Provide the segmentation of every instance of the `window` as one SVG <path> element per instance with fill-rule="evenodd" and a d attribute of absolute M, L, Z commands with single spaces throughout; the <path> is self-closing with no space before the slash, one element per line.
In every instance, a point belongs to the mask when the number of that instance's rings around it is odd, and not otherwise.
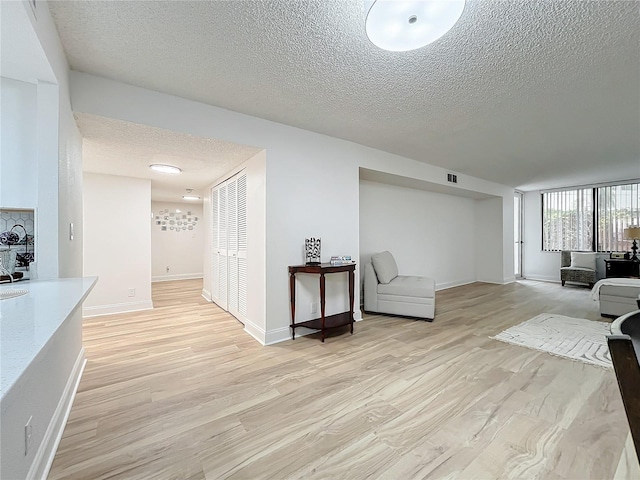
<path fill-rule="evenodd" d="M 640 197 L 639 184 L 630 184 L 626 185 L 616 185 L 597 188 L 597 225 L 598 251 L 630 251 L 632 241 L 623 239 L 623 230 L 631 225 L 640 225 Z"/>
<path fill-rule="evenodd" d="M 543 251 L 575 250 L 588 251 L 628 251 L 632 242 L 623 238 L 624 229 L 631 225 L 640 225 L 640 184 L 617 185 L 546 192 L 542 193 Z"/>

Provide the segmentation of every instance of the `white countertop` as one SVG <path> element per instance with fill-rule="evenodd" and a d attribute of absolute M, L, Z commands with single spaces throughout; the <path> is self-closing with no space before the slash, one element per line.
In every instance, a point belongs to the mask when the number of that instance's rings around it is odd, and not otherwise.
<path fill-rule="evenodd" d="M 82 303 L 97 281 L 96 277 L 28 281 L 0 285 L 0 291 L 13 289 L 28 290 L 26 295 L 0 301 L 0 398 L 6 393 L 27 368 L 38 354 L 76 307 Z"/>

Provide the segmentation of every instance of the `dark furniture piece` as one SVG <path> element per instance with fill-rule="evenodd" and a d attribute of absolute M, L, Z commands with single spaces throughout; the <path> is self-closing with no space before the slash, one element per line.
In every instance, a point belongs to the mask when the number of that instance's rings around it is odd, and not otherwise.
<path fill-rule="evenodd" d="M 321 331 L 321 337 L 324 343 L 326 330 L 343 326 L 350 325 L 350 331 L 353 335 L 354 311 L 354 278 L 355 264 L 333 266 L 330 264 L 323 264 L 319 265 L 309 265 L 289 266 L 290 286 L 291 320 L 292 339 L 295 339 L 295 329 L 298 327 L 304 327 Z M 319 275 L 320 285 L 320 301 L 321 317 L 297 323 L 295 321 L 295 276 L 299 273 Z M 325 275 L 343 272 L 347 272 L 349 279 L 349 311 L 336 314 L 325 317 Z"/>
<path fill-rule="evenodd" d="M 561 251 L 561 266 L 560 273 L 562 286 L 565 286 L 565 281 L 587 283 L 591 289 L 596 281 L 596 271 L 591 269 L 575 267 L 571 267 L 571 251 Z"/>
<path fill-rule="evenodd" d="M 23 273 L 21 272 L 14 272 L 11 276 L 9 275 L 0 275 L 0 283 L 8 283 L 15 282 L 22 279 L 23 277 Z"/>
<path fill-rule="evenodd" d="M 611 326 L 611 335 L 607 337 L 609 348 L 628 421 L 637 456 L 640 460 L 640 365 L 639 361 L 640 353 L 640 309 L 619 317 Z M 637 306 L 640 308 L 640 299 Z"/>
<path fill-rule="evenodd" d="M 640 277 L 640 262 L 627 259 L 605 259 L 604 261 L 606 265 L 606 277 L 609 278 Z"/>

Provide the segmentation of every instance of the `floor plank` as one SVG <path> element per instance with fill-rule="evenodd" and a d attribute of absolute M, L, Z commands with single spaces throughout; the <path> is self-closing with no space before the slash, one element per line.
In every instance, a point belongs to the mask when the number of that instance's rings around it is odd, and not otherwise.
<path fill-rule="evenodd" d="M 88 361 L 49 479 L 197 479 L 458 478 L 498 478 L 583 479 L 632 478 L 633 464 L 624 448 L 629 432 L 613 371 L 556 357 L 488 338 L 542 312 L 603 321 L 585 289 L 525 280 L 508 285 L 474 284 L 438 292 L 436 318 L 433 323 L 388 316 L 368 315 L 355 325 L 355 333 L 330 336 L 323 345 L 316 334 L 264 348 L 247 335 L 237 320 L 201 297 L 201 280 L 154 283 L 154 310 L 85 319 L 83 332 Z"/>

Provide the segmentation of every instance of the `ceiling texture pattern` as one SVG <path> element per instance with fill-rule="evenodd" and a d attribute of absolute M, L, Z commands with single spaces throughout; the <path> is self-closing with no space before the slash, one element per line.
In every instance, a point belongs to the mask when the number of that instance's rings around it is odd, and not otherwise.
<path fill-rule="evenodd" d="M 186 195 L 186 189 L 193 189 L 193 194 L 202 197 L 206 194 L 204 188 L 234 168 L 258 153 L 261 149 L 171 131 L 82 113 L 75 113 L 75 119 L 83 139 L 83 170 L 89 172 L 151 179 L 152 197 L 154 201 L 176 202 L 181 200 L 181 195 Z M 178 165 L 184 170 L 180 175 L 170 175 L 153 172 L 148 168 L 151 163 Z"/>
<path fill-rule="evenodd" d="M 131 1 L 49 2 L 71 68 L 348 140 L 477 177 L 524 189 L 640 177 L 640 3 L 633 1 L 534 0 L 468 0 L 459 23 L 440 40 L 424 48 L 407 52 L 386 52 L 369 43 L 364 30 L 364 2 L 357 0 L 261 0 L 253 1 Z"/>

